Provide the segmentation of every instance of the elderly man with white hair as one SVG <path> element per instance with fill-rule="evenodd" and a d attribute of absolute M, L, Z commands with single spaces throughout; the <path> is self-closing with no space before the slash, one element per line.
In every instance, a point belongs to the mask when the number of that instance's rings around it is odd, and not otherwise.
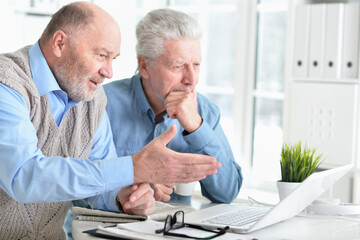
<path fill-rule="evenodd" d="M 201 33 L 198 23 L 192 18 L 184 13 L 168 9 L 158 9 L 150 12 L 138 23 L 136 31 L 137 41 L 136 47 L 138 64 L 138 73 L 131 78 L 112 82 L 103 86 L 108 98 L 107 112 L 110 120 L 115 146 L 118 156 L 130 155 L 135 153 L 174 124 L 177 128 L 177 135 L 168 143 L 167 147 L 178 152 L 203 154 L 215 157 L 222 165 L 217 174 L 210 175 L 200 181 L 203 196 L 216 203 L 230 203 L 237 197 L 242 183 L 242 176 L 240 168 L 235 161 L 229 144 L 220 124 L 220 113 L 218 107 L 201 94 L 196 91 L 199 78 L 201 59 L 200 41 Z M 178 195 L 172 191 L 175 182 L 171 184 L 151 184 L 154 190 L 155 199 L 164 201 L 173 200 L 189 201 L 191 197 Z"/>

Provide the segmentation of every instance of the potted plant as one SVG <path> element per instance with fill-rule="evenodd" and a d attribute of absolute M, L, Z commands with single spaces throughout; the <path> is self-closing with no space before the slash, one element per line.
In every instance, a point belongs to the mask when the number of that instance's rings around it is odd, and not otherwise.
<path fill-rule="evenodd" d="M 322 154 L 316 154 L 316 148 L 310 148 L 305 145 L 303 148 L 300 140 L 298 143 L 293 145 L 283 144 L 281 152 L 281 158 L 280 162 L 281 168 L 281 180 L 277 184 L 279 192 L 280 200 L 281 200 L 297 186 L 304 180 L 314 172 L 316 171 L 319 166 L 322 162 Z"/>

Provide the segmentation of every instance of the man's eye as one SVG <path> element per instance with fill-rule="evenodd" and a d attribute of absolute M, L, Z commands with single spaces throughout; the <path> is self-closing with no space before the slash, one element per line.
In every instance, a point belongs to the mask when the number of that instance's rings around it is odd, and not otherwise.
<path fill-rule="evenodd" d="M 177 69 L 181 69 L 185 66 L 182 64 L 178 65 L 175 65 L 174 68 Z"/>
<path fill-rule="evenodd" d="M 106 55 L 104 54 L 99 54 L 99 57 L 105 59 L 106 57 Z"/>

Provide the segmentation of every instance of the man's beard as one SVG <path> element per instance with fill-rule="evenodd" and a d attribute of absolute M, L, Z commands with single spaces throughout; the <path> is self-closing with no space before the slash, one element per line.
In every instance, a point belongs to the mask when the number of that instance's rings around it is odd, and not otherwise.
<path fill-rule="evenodd" d="M 57 64 L 54 69 L 54 74 L 56 78 L 61 89 L 67 93 L 69 98 L 75 101 L 90 101 L 93 99 L 96 90 L 90 89 L 88 88 L 87 84 L 91 79 L 95 82 L 102 82 L 104 78 L 99 76 L 89 75 L 86 74 L 86 69 L 83 63 L 80 62 L 73 51 L 69 51 L 62 61 Z"/>

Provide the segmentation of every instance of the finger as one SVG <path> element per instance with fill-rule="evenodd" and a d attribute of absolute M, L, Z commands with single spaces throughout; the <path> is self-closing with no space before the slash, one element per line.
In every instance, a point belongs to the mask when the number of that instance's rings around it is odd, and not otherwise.
<path fill-rule="evenodd" d="M 211 170 L 200 171 L 202 172 L 197 171 L 181 173 L 177 174 L 173 174 L 170 178 L 166 179 L 165 182 L 173 182 L 186 183 L 194 181 L 198 181 L 203 179 L 208 175 L 212 175 L 217 173 L 217 169 L 209 169 Z"/>
<path fill-rule="evenodd" d="M 138 186 L 139 188 L 138 184 L 136 184 L 132 185 L 132 189 L 131 187 L 133 193 L 135 191 L 138 189 Z"/>
<path fill-rule="evenodd" d="M 157 141 L 159 141 L 163 144 L 162 145 L 166 146 L 176 134 L 177 130 L 175 125 L 173 124 L 172 124 L 169 129 L 168 129 L 158 137 L 154 139 Z"/>
<path fill-rule="evenodd" d="M 170 195 L 164 194 L 162 194 L 159 196 L 159 200 L 157 201 L 162 201 L 166 202 L 170 200 L 171 199 Z"/>
<path fill-rule="evenodd" d="M 206 178 L 206 175 L 202 175 L 204 176 L 194 177 L 187 177 L 179 176 L 175 178 L 168 179 L 168 181 L 175 181 L 179 183 L 191 183 L 189 182 L 199 181 Z"/>
<path fill-rule="evenodd" d="M 161 187 L 161 191 L 167 195 L 169 195 L 173 192 L 173 188 L 172 187 L 168 187 L 164 185 Z"/>
<path fill-rule="evenodd" d="M 219 168 L 221 167 L 221 163 L 216 161 L 216 160 L 214 157 L 206 155 L 198 154 L 184 153 L 180 153 L 173 151 L 177 160 L 186 165 L 201 164 L 213 164 L 217 167 L 215 168 Z"/>
<path fill-rule="evenodd" d="M 149 191 L 153 191 L 149 184 L 147 183 L 143 183 L 139 185 L 138 185 L 137 189 L 129 196 L 129 202 L 133 203 L 134 202 L 138 199 L 140 199 L 145 193 Z"/>
<path fill-rule="evenodd" d="M 125 203 L 125 208 L 138 208 L 140 206 L 145 204 L 146 207 L 149 203 L 156 201 L 155 200 L 153 194 L 154 194 L 151 188 L 150 190 L 145 193 L 139 198 L 135 201 L 133 202 L 127 201 L 129 202 Z"/>
<path fill-rule="evenodd" d="M 137 208 L 133 210 L 133 214 L 140 215 L 148 216 L 149 215 L 155 212 L 155 205 L 152 206 L 143 208 Z"/>
<path fill-rule="evenodd" d="M 163 184 L 169 188 L 173 189 L 173 188 L 175 185 L 175 183 L 172 183 L 168 184 Z"/>
<path fill-rule="evenodd" d="M 155 210 L 155 200 L 153 199 L 152 201 L 148 201 L 145 203 L 141 205 L 133 207 L 134 206 L 128 207 L 126 206 L 127 204 L 123 207 L 125 213 L 131 214 L 144 215 L 148 215 L 154 212 Z"/>
<path fill-rule="evenodd" d="M 164 194 L 164 193 L 160 191 L 156 191 L 156 193 L 154 195 L 155 200 L 158 201 L 169 201 L 171 199 L 170 195 Z"/>
<path fill-rule="evenodd" d="M 191 93 L 183 92 L 175 92 L 172 94 L 168 95 L 168 97 L 166 97 L 164 102 L 166 106 L 167 105 L 170 104 L 174 102 L 180 102 L 184 100 L 185 99 L 189 98 L 191 95 Z"/>

